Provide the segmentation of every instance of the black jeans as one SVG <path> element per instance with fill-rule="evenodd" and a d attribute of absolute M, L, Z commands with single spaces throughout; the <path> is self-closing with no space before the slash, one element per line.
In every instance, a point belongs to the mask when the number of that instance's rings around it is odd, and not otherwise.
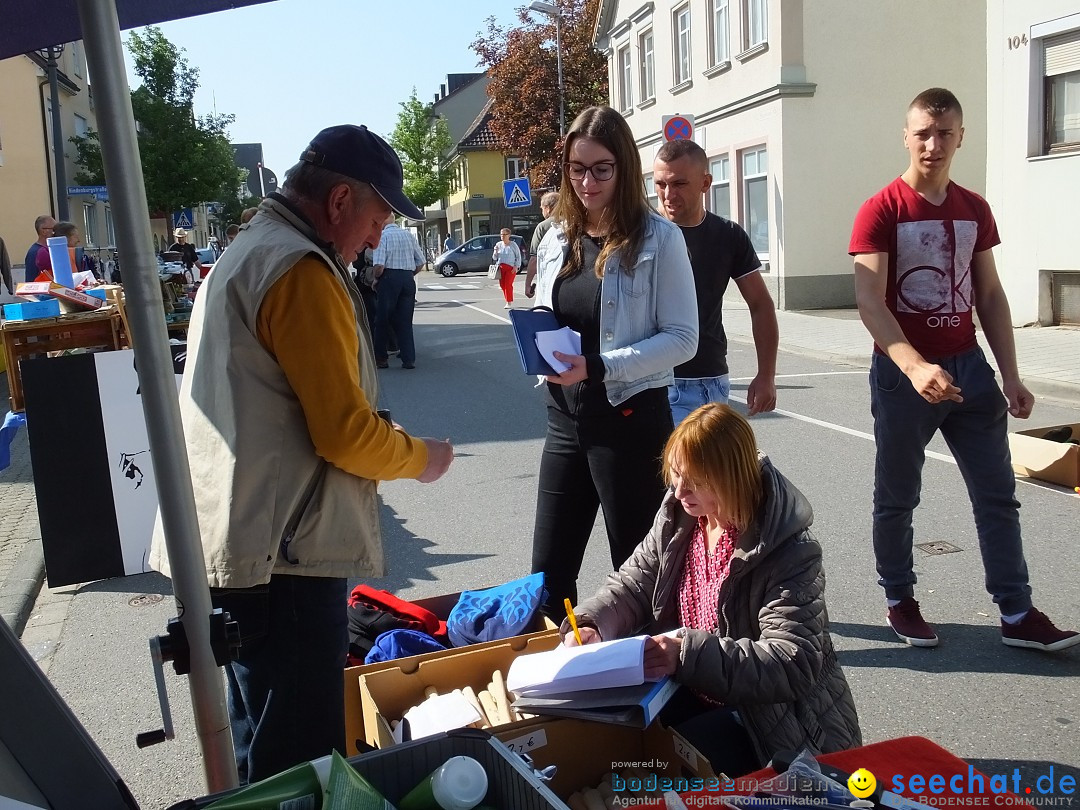
<path fill-rule="evenodd" d="M 577 604 L 577 578 L 599 506 L 603 508 L 613 569 L 618 569 L 648 533 L 665 492 L 661 474 L 661 452 L 674 426 L 665 393 L 653 403 L 626 412 L 617 408 L 604 415 L 576 417 L 556 407 L 548 406 L 548 430 L 540 468 L 531 571 L 544 573 L 548 594 L 544 609 L 552 618 L 563 614 L 564 597 Z M 590 593 L 599 583 L 590 583 Z"/>
<path fill-rule="evenodd" d="M 658 715 L 658 719 L 667 727 L 676 730 L 708 760 L 716 773 L 723 773 L 733 779 L 756 770 L 765 764 L 758 761 L 751 739 L 734 708 L 707 703 L 683 685 Z"/>
<path fill-rule="evenodd" d="M 225 609 L 239 624 L 242 642 L 238 659 L 226 667 L 228 706 L 240 784 L 259 781 L 302 762 L 330 754 L 333 749 L 344 752 L 343 670 L 347 651 L 347 579 L 274 575 L 268 585 L 244 589 L 211 589 L 213 606 Z"/>

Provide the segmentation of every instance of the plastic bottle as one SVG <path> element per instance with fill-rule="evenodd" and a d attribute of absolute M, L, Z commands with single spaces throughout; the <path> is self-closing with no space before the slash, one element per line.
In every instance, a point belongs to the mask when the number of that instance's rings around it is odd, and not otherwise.
<path fill-rule="evenodd" d="M 399 810 L 471 810 L 482 802 L 488 790 L 488 777 L 482 765 L 475 759 L 465 756 L 454 756 L 423 780 L 398 803 Z"/>

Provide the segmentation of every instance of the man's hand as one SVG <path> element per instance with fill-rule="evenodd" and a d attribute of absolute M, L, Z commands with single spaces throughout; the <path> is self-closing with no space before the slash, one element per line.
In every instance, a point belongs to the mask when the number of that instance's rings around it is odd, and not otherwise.
<path fill-rule="evenodd" d="M 644 673 L 646 680 L 658 680 L 663 676 L 675 674 L 678 665 L 682 641 L 667 635 L 656 635 L 646 640 L 644 655 Z"/>
<path fill-rule="evenodd" d="M 579 626 L 579 631 L 582 641 L 582 645 L 585 645 L 602 642 L 602 639 L 597 629 L 590 626 Z M 563 645 L 569 647 L 579 646 L 572 631 L 566 634 L 563 638 Z"/>
<path fill-rule="evenodd" d="M 776 406 L 776 390 L 774 378 L 770 375 L 758 374 L 748 387 L 746 401 L 749 416 L 774 410 Z"/>
<path fill-rule="evenodd" d="M 935 404 L 945 401 L 954 401 L 962 404 L 961 389 L 955 385 L 952 376 L 937 364 L 919 363 L 907 375 L 916 392 L 930 403 Z"/>
<path fill-rule="evenodd" d="M 528 280 L 524 286 L 524 293 L 527 298 L 533 298 L 535 293 L 536 285 L 535 281 L 528 282 Z"/>
<path fill-rule="evenodd" d="M 454 456 L 453 447 L 449 439 L 439 440 L 424 437 L 420 439 L 428 449 L 428 461 L 424 469 L 416 479 L 422 483 L 431 483 L 436 481 L 446 473 L 452 463 Z"/>
<path fill-rule="evenodd" d="M 569 355 L 557 351 L 553 352 L 555 358 L 571 365 L 570 369 L 559 374 L 546 376 L 546 381 L 565 386 L 571 385 L 585 380 L 588 376 L 585 357 L 580 355 Z"/>
<path fill-rule="evenodd" d="M 1008 401 L 1008 410 L 1011 415 L 1018 418 L 1025 419 L 1029 417 L 1034 405 L 1034 396 L 1020 380 L 1003 382 L 1002 389 Z"/>

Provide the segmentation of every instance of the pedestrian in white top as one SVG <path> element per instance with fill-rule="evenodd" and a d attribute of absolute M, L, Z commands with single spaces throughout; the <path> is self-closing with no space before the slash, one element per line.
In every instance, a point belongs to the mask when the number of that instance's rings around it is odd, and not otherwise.
<path fill-rule="evenodd" d="M 495 245 L 492 257 L 493 262 L 498 264 L 499 276 L 499 283 L 506 302 L 504 308 L 511 309 L 513 301 L 513 286 L 516 275 L 520 267 L 522 258 L 520 249 L 516 243 L 511 240 L 511 231 L 507 228 L 503 228 L 500 233 L 501 241 Z"/>

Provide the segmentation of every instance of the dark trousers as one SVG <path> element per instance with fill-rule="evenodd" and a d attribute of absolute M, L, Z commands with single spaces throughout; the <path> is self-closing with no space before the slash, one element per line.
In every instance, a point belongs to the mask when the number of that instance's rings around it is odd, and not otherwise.
<path fill-rule="evenodd" d="M 396 338 L 400 352 L 399 356 L 403 364 L 413 364 L 416 358 L 412 324 L 415 305 L 416 287 L 412 271 L 386 268 L 377 283 L 376 318 L 374 340 L 374 352 L 378 362 L 385 362 L 388 357 L 388 331 L 391 330 Z"/>
<path fill-rule="evenodd" d="M 714 771 L 735 778 L 757 770 L 765 764 L 759 761 L 751 739 L 736 711 L 732 708 L 708 703 L 683 685 L 657 716 L 666 727 L 677 731 L 704 756 L 708 759 Z"/>
<path fill-rule="evenodd" d="M 347 651 L 347 579 L 274 575 L 268 585 L 245 589 L 211 590 L 213 605 L 228 611 L 239 624 L 242 642 L 238 659 L 226 667 L 228 706 L 240 784 L 259 781 L 302 762 L 326 755 L 335 749 L 344 754 L 343 670 Z"/>
<path fill-rule="evenodd" d="M 964 401 L 932 404 L 921 397 L 898 367 L 886 355 L 874 354 L 870 373 L 871 405 L 875 425 L 876 453 L 873 522 L 873 541 L 879 579 L 888 599 L 901 599 L 914 594 L 912 513 L 919 502 L 926 445 L 939 429 L 955 458 L 965 482 L 972 507 L 985 574 L 985 586 L 1005 616 L 1031 608 L 1031 591 L 1023 552 L 1014 477 L 1007 437 L 1007 404 L 981 348 L 969 352 L 935 361 L 952 375 Z"/>
<path fill-rule="evenodd" d="M 673 428 L 671 410 L 663 397 L 659 405 L 633 409 L 627 416 L 617 409 L 606 415 L 576 418 L 555 407 L 548 407 L 548 430 L 540 468 L 532 556 L 532 572 L 544 572 L 548 596 L 544 609 L 551 616 L 566 615 L 562 605 L 565 597 L 577 604 L 577 578 L 599 506 L 603 506 L 612 566 L 617 570 L 649 532 L 665 491 L 660 470 L 660 454 Z M 590 591 L 601 583 L 590 583 Z"/>

